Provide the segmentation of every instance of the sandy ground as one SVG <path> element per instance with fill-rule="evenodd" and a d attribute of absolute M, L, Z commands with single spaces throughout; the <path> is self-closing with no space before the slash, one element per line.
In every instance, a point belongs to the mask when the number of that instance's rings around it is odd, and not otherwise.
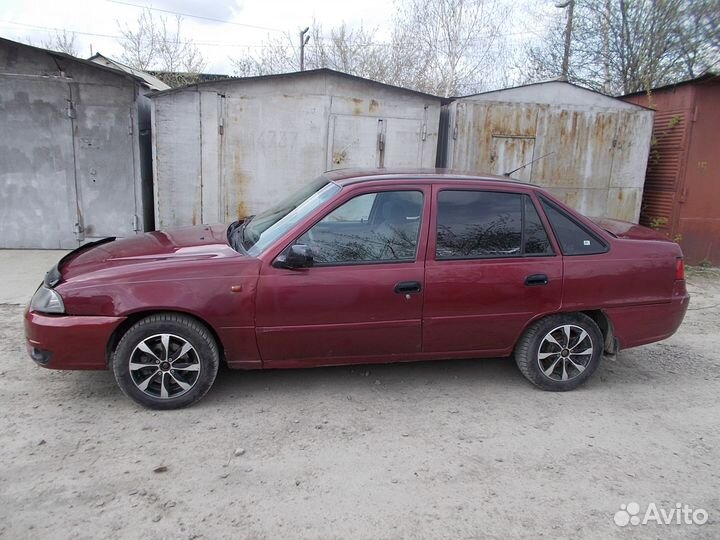
<path fill-rule="evenodd" d="M 336 538 L 340 539 L 449 538 L 720 538 L 720 335 L 720 272 L 695 270 L 690 274 L 691 308 L 680 332 L 665 342 L 623 352 L 616 362 L 606 361 L 586 386 L 568 394 L 545 393 L 530 386 L 507 359 L 264 372 L 222 372 L 213 390 L 194 408 L 160 413 L 142 409 L 121 395 L 109 372 L 55 372 L 36 367 L 24 353 L 20 305 L 0 304 L 0 535 L 9 538 L 207 538 Z M 679 502 L 709 512 L 706 525 L 614 525 L 613 514 L 630 502 L 672 509 Z"/>

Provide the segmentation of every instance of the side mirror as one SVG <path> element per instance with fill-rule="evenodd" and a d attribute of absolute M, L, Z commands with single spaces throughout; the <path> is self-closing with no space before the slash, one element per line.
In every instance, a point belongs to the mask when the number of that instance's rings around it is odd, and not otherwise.
<path fill-rule="evenodd" d="M 314 265 L 313 253 L 309 246 L 300 244 L 296 244 L 291 246 L 284 254 L 282 254 L 274 261 L 273 266 L 278 268 L 295 269 L 308 268 Z"/>

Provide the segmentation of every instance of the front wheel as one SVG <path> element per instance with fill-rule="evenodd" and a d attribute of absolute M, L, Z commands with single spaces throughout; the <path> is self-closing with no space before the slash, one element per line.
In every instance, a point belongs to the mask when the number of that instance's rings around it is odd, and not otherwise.
<path fill-rule="evenodd" d="M 556 391 L 565 391 L 574 389 L 586 381 L 598 367 L 603 351 L 603 336 L 596 323 L 587 315 L 580 313 L 553 315 L 542 319 L 531 325 L 520 340 L 515 352 L 515 360 L 522 374 L 531 382 L 543 390 Z"/>
<path fill-rule="evenodd" d="M 193 318 L 179 314 L 166 313 L 149 316 L 135 323 L 122 337 L 113 354 L 112 367 L 115 378 L 122 391 L 129 397 L 143 406 L 154 409 L 173 409 L 189 406 L 204 396 L 213 384 L 219 367 L 219 354 L 216 342 L 206 327 Z"/>

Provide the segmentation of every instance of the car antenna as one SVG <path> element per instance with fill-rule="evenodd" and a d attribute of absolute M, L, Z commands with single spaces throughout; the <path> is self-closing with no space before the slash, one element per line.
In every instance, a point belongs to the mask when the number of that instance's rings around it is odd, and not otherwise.
<path fill-rule="evenodd" d="M 512 174 L 546 157 L 555 153 L 554 151 L 550 152 L 531 161 L 522 165 L 519 167 L 511 171 L 504 173 L 503 176 L 508 177 Z"/>

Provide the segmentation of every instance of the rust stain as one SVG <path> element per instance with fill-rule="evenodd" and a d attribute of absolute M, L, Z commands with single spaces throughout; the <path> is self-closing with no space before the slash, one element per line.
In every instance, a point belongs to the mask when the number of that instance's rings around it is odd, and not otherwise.
<path fill-rule="evenodd" d="M 193 209 L 192 220 L 192 224 L 194 227 L 197 223 L 196 209 L 194 208 Z"/>
<path fill-rule="evenodd" d="M 235 190 L 235 194 L 234 200 L 238 201 L 236 207 L 236 212 L 235 219 L 239 219 L 249 215 L 248 209 L 246 205 L 245 196 L 245 190 L 247 183 L 247 178 L 241 171 L 239 165 L 236 160 L 235 174 L 233 176 Z"/>
<path fill-rule="evenodd" d="M 379 110 L 379 103 L 375 99 L 371 99 L 368 109 L 371 113 Z"/>
<path fill-rule="evenodd" d="M 362 108 L 363 100 L 359 98 L 352 98 L 353 106 L 353 114 L 356 115 L 361 115 L 363 111 L 362 112 Z"/>
<path fill-rule="evenodd" d="M 339 165 L 343 163 L 347 157 L 347 154 L 345 150 L 341 150 L 343 151 L 334 151 L 333 153 L 332 160 L 335 165 Z"/>

